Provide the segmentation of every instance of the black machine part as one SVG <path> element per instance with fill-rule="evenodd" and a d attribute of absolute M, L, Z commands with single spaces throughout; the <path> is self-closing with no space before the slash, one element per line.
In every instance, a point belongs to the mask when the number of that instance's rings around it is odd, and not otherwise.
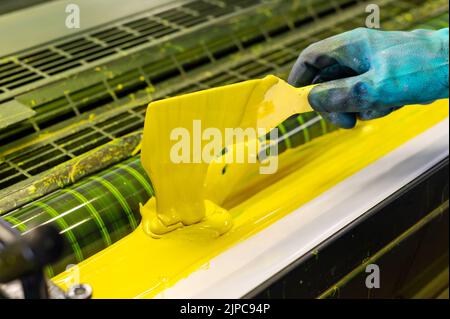
<path fill-rule="evenodd" d="M 49 292 L 53 291 L 52 295 L 62 295 L 55 293 L 55 287 L 50 287 L 43 271 L 44 267 L 56 261 L 60 256 L 63 250 L 64 242 L 57 229 L 49 225 L 45 225 L 37 228 L 25 234 L 21 235 L 13 229 L 5 222 L 0 219 L 0 283 L 3 284 L 0 290 L 0 297 L 7 298 L 15 297 L 8 294 L 8 290 L 18 291 L 10 288 L 13 286 L 17 288 L 19 282 L 22 290 L 21 297 L 28 299 L 45 299 L 51 297 Z"/>

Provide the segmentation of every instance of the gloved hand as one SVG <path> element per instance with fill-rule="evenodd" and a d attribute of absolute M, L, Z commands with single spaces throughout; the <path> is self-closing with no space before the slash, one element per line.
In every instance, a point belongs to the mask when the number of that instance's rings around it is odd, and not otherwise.
<path fill-rule="evenodd" d="M 309 96 L 310 105 L 325 118 L 343 128 L 354 128 L 357 119 L 368 120 L 384 116 L 405 105 L 412 104 L 426 104 L 438 99 L 449 97 L 449 28 L 437 31 L 417 30 L 410 32 L 391 32 L 360 28 L 321 41 L 310 46 L 301 53 L 289 77 L 289 83 L 297 87 L 324 82 L 313 89 Z"/>

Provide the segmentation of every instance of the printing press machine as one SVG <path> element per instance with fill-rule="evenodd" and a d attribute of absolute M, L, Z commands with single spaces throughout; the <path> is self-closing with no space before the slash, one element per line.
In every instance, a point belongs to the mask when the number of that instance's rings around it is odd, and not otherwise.
<path fill-rule="evenodd" d="M 317 180 L 323 181 L 305 202 L 291 208 L 289 213 L 267 221 L 258 231 L 249 231 L 222 250 L 195 261 L 177 279 L 163 278 L 154 295 L 133 291 L 122 295 L 123 281 L 111 278 L 112 286 L 100 287 L 101 281 L 83 281 L 96 276 L 91 265 L 137 230 L 141 219 L 139 207 L 155 194 L 135 151 L 141 139 L 147 105 L 151 101 L 273 74 L 286 78 L 299 53 L 313 42 L 365 25 L 367 5 L 375 3 L 380 7 L 382 30 L 440 29 L 448 26 L 448 1 L 438 0 L 365 1 L 360 0 L 130 0 L 125 2 L 116 0 L 3 1 L 0 8 L 0 298 L 124 298 L 133 297 L 188 298 L 448 298 L 448 162 L 449 144 L 448 99 L 432 106 L 440 115 L 415 113 L 401 125 L 415 131 L 388 142 L 380 138 L 377 124 L 368 124 L 359 131 L 365 138 L 361 143 L 387 144 L 371 158 L 356 165 L 332 165 L 316 154 L 326 153 L 325 146 L 335 144 L 349 145 L 356 133 L 338 130 L 314 113 L 286 121 L 279 129 L 287 136 L 280 144 L 281 152 L 302 147 L 312 173 L 317 170 Z M 294 171 L 287 169 L 277 179 L 264 183 L 251 195 L 242 191 L 235 201 L 238 205 L 270 188 L 273 194 Z M 65 28 L 67 4 L 76 3 L 80 9 L 81 28 Z M 374 290 L 365 284 L 372 264 L 380 270 L 380 286 Z M 305 176 L 305 185 L 314 188 L 313 178 Z M 351 158 L 361 159 L 364 144 Z M 424 125 L 414 120 L 429 117 Z M 394 119 L 385 119 L 388 126 Z"/>

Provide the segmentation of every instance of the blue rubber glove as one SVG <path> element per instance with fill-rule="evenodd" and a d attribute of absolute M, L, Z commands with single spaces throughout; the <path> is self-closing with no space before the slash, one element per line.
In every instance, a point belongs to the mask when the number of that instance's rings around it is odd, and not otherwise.
<path fill-rule="evenodd" d="M 391 32 L 360 28 L 321 41 L 310 46 L 301 53 L 289 77 L 289 84 L 299 87 L 322 82 L 310 92 L 309 101 L 313 108 L 322 114 L 324 118 L 343 128 L 353 128 L 356 124 L 357 119 L 368 120 L 385 116 L 404 105 L 415 104 L 426 104 L 441 98 L 449 98 L 449 28 L 437 31 L 417 30 L 410 32 Z"/>

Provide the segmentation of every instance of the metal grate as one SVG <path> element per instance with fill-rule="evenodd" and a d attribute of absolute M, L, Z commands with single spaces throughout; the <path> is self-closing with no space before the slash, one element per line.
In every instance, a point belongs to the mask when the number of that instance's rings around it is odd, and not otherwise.
<path fill-rule="evenodd" d="M 4 145 L 29 135 L 34 132 L 39 132 L 63 121 L 68 120 L 97 109 L 109 103 L 149 87 L 154 87 L 158 89 L 160 84 L 174 78 L 183 76 L 203 66 L 209 65 L 252 46 L 264 43 L 271 39 L 268 34 L 274 34 L 273 38 L 286 34 L 291 30 L 284 20 L 282 25 L 276 25 L 269 29 L 254 28 L 239 33 L 234 36 L 226 33 L 221 39 L 215 39 L 201 46 L 197 45 L 193 48 L 169 55 L 165 55 L 159 60 L 110 78 L 106 79 L 88 87 L 70 92 L 51 100 L 46 100 L 40 104 L 31 100 L 30 104 L 37 113 L 33 118 L 10 127 L 6 130 L 0 130 L 0 145 Z M 330 12 L 326 1 L 318 1 L 313 12 Z M 340 4 L 356 3 L 355 1 L 347 0 L 339 0 Z M 301 16 L 300 20 L 309 20 Z"/>
<path fill-rule="evenodd" d="M 155 14 L 148 14 L 124 23 L 120 23 L 113 27 L 105 27 L 100 31 L 96 31 L 51 45 L 46 48 L 18 55 L 18 57 L 1 59 L 9 62 L 0 63 L 0 93 L 6 93 L 43 79 L 49 79 L 53 76 L 68 71 L 78 72 L 77 68 L 83 65 L 93 67 L 95 61 L 118 54 L 124 55 L 127 50 L 145 44 L 154 44 L 161 38 L 170 35 L 180 33 L 192 27 L 201 25 L 218 17 L 233 13 L 241 9 L 260 4 L 262 0 L 242 1 L 223 0 L 219 1 L 196 0 L 187 4 Z M 205 11 L 210 13 L 205 15 Z"/>
<path fill-rule="evenodd" d="M 351 19 L 344 19 L 340 22 L 334 20 L 332 31 L 325 26 L 321 29 L 314 32 L 301 32 L 288 28 L 284 34 L 277 33 L 278 38 L 270 38 L 264 35 L 263 47 L 257 51 L 251 50 L 243 50 L 243 41 L 249 37 L 234 38 L 227 50 L 232 54 L 237 50 L 240 54 L 240 62 L 236 62 L 230 55 L 223 54 L 223 58 L 228 57 L 219 67 L 206 68 L 209 72 L 193 72 L 196 76 L 190 81 L 183 80 L 184 86 L 172 85 L 167 89 L 162 85 L 160 90 L 157 84 L 153 99 L 185 93 L 209 87 L 231 83 L 256 77 L 260 77 L 268 73 L 273 73 L 286 76 L 287 71 L 301 50 L 311 43 L 330 35 L 359 26 L 361 22 L 361 16 L 352 15 Z M 80 125 L 79 131 L 54 140 L 44 145 L 31 147 L 5 157 L 5 161 L 0 168 L 0 188 L 10 186 L 35 174 L 43 172 L 48 168 L 45 163 L 52 159 L 48 154 L 54 154 L 56 162 L 80 155 L 95 147 L 113 139 L 142 128 L 148 97 L 142 103 L 132 107 L 127 104 L 125 109 L 114 113 L 112 117 L 97 120 L 84 125 Z M 153 64 L 139 70 L 134 70 L 117 78 L 111 79 L 107 83 L 111 89 L 108 93 L 120 94 L 122 90 L 136 93 L 135 87 L 139 89 L 146 87 L 148 76 L 153 73 L 152 82 L 159 78 L 161 83 L 173 78 L 172 74 L 188 73 L 183 66 L 188 62 L 182 63 L 184 53 L 180 53 L 177 58 L 177 70 L 171 69 L 172 62 L 162 65 L 160 69 L 155 69 Z M 86 94 L 79 92 L 70 95 L 70 109 L 74 110 L 72 105 L 89 105 L 92 96 L 102 97 L 101 90 L 94 87 Z M 386 12 L 391 12 L 393 17 L 396 13 L 404 13 L 406 8 L 415 7 L 406 2 L 395 2 Z M 224 47 L 212 44 L 199 49 L 196 61 L 202 61 L 202 52 L 211 59 L 215 51 L 211 52 L 209 48 L 219 48 L 223 51 Z M 39 165 L 31 166 L 27 163 L 22 163 L 25 154 L 33 151 L 37 154 L 43 154 L 39 157 Z M 387 23 L 392 23 L 392 27 L 397 29 L 413 27 L 408 19 L 400 20 L 396 17 Z M 427 14 L 416 15 L 418 20 L 428 18 L 430 13 L 428 10 L 422 10 Z M 428 3 L 439 3 L 435 0 Z M 62 152 L 50 153 L 55 150 Z M 276 45 L 271 41 L 276 39 Z M 124 79 L 134 79 L 128 82 Z M 259 33 L 252 36 L 258 37 Z"/>

